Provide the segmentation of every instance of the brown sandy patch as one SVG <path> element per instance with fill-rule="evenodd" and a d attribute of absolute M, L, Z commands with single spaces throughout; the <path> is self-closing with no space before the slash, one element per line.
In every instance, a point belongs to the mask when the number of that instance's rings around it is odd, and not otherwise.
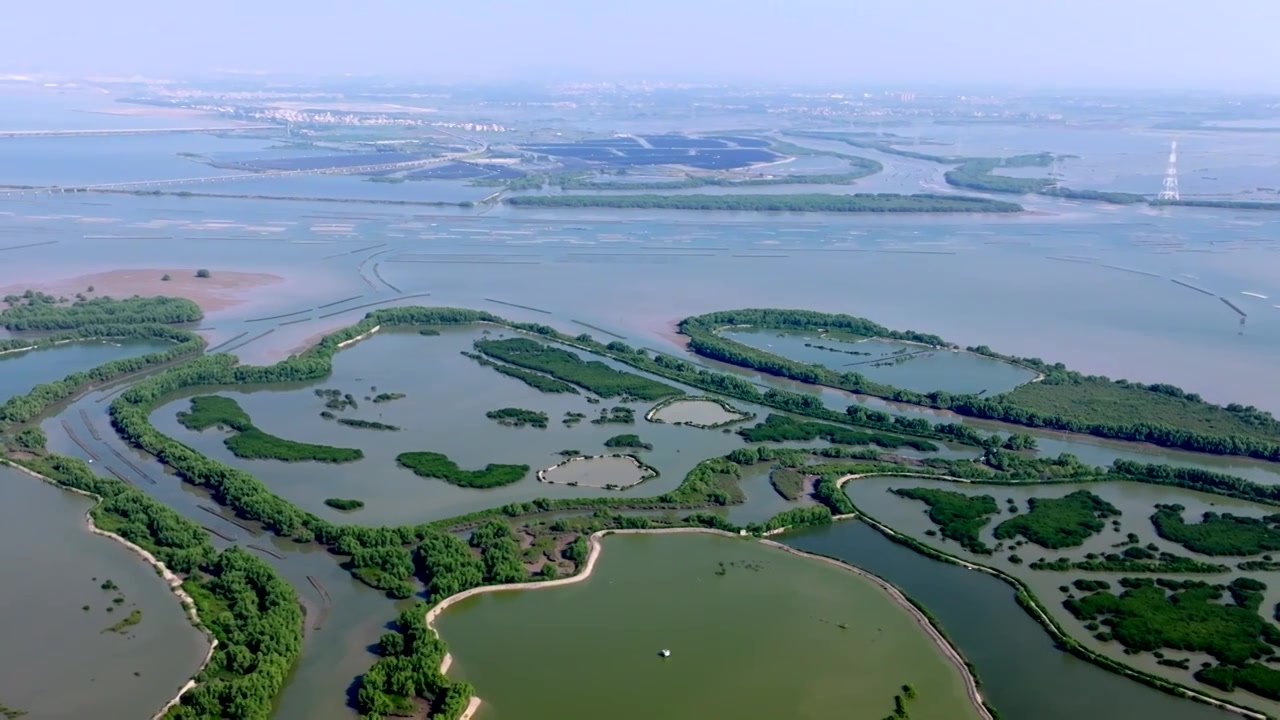
<path fill-rule="evenodd" d="M 186 298 L 196 302 L 206 313 L 222 310 L 245 303 L 252 290 L 284 282 L 283 278 L 272 274 L 216 270 L 212 270 L 209 278 L 195 278 L 196 268 L 175 269 L 146 268 L 114 270 L 49 281 L 8 286 L 0 289 L 0 295 L 19 294 L 28 289 L 38 290 L 53 295 L 71 297 L 78 293 L 93 297 L 109 296 L 120 298 L 136 295 L 149 296 L 166 295 Z M 161 280 L 166 274 L 172 278 L 168 281 Z M 89 287 L 95 288 L 92 293 L 86 292 Z"/>

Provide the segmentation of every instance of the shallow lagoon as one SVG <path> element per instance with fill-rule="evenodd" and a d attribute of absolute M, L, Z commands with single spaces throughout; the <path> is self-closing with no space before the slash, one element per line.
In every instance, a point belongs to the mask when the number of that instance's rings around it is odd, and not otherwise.
<path fill-rule="evenodd" d="M 956 352 L 873 338 L 851 341 L 831 335 L 810 332 L 793 333 L 770 330 L 735 329 L 722 331 L 721 335 L 732 340 L 797 361 L 822 365 L 840 372 L 857 372 L 872 380 L 919 392 L 938 390 L 955 393 L 995 394 L 1008 391 L 1035 378 L 1035 372 L 1012 364 L 966 352 Z"/>
<path fill-rule="evenodd" d="M 0 355 L 0 404 L 15 396 L 27 393 L 36 385 L 60 380 L 73 372 L 88 370 L 111 361 L 168 349 L 173 346 L 161 341 L 125 339 L 109 341 L 91 341 L 71 343 L 30 351 L 9 353 Z"/>
<path fill-rule="evenodd" d="M 947 720 L 978 717 L 967 702 L 960 673 L 940 655 L 914 620 L 879 588 L 852 573 L 817 560 L 792 556 L 755 542 L 713 535 L 609 536 L 594 574 L 582 583 L 557 588 L 478 595 L 453 606 L 436 621 L 455 661 L 449 675 L 469 680 L 483 701 L 478 719 L 673 718 L 773 718 L 882 717 L 892 713 L 893 697 L 903 684 L 913 684 L 920 697 L 909 705 L 912 718 Z M 671 658 L 657 657 L 661 648 L 671 648 Z"/>

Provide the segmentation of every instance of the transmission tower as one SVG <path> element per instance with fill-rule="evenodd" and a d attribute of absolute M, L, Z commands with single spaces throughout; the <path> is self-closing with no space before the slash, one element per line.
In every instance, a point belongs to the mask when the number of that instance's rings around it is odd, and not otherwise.
<path fill-rule="evenodd" d="M 1163 183 L 1162 191 L 1158 194 L 1158 199 L 1163 200 L 1180 200 L 1178 181 L 1177 166 L 1177 145 L 1176 140 L 1171 142 L 1171 146 L 1167 168 Z"/>

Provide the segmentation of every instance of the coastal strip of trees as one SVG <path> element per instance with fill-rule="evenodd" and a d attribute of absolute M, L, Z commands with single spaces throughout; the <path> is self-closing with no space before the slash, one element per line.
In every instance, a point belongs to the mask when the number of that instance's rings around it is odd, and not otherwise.
<path fill-rule="evenodd" d="M 518 207 L 592 207 L 597 208 L 787 212 L 880 213 L 1013 213 L 1025 210 L 1019 204 L 986 198 L 948 195 L 876 193 L 836 194 L 784 194 L 762 193 L 745 195 L 726 194 L 716 195 L 695 194 L 679 195 L 639 194 L 617 195 L 535 195 L 508 197 L 503 202 Z"/>
<path fill-rule="evenodd" d="M 892 331 L 864 318 L 803 310 L 749 309 L 709 313 L 682 320 L 678 329 L 690 339 L 688 349 L 704 357 L 806 383 L 825 385 L 865 395 L 1029 427 L 1084 433 L 1100 437 L 1141 442 L 1200 452 L 1280 460 L 1280 421 L 1256 407 L 1233 404 L 1222 406 L 1207 403 L 1198 395 L 1165 383 L 1145 384 L 1085 375 L 1040 359 L 1002 355 L 985 346 L 971 347 L 968 351 L 1028 368 L 1043 375 L 1043 379 L 991 397 L 938 391 L 922 393 L 873 381 L 860 374 L 792 360 L 721 336 L 718 329 L 735 326 L 802 331 L 838 330 L 854 335 L 919 343 L 940 349 L 959 349 L 937 336 L 909 331 Z"/>
<path fill-rule="evenodd" d="M 11 331 L 38 331 L 79 329 L 88 326 L 141 324 L 176 324 L 198 322 L 203 316 L 199 306 L 187 299 L 168 297 L 136 297 L 119 300 L 108 297 L 77 300 L 69 304 L 60 303 L 57 298 L 29 290 L 22 295 L 5 297 L 11 306 L 0 312 L 0 326 Z"/>
<path fill-rule="evenodd" d="M 109 382 L 130 374 L 167 364 L 202 352 L 206 341 L 191 331 L 171 326 L 166 322 L 191 322 L 200 319 L 199 308 L 189 301 L 175 298 L 133 298 L 126 300 L 99 298 L 70 305 L 59 305 L 53 298 L 29 291 L 22 296 L 13 296 L 15 304 L 0 313 L 0 324 L 11 329 L 57 329 L 53 333 L 34 338 L 13 338 L 0 340 L 0 352 L 47 348 L 66 342 L 95 339 L 144 339 L 171 342 L 173 347 L 141 356 L 115 360 L 85 371 L 72 373 L 60 380 L 38 385 L 26 393 L 12 397 L 0 406 L 0 433 L 17 424 L 30 422 L 56 403 L 71 397 L 89 387 Z"/>
<path fill-rule="evenodd" d="M 175 573 L 186 577 L 183 586 L 193 599 L 202 622 L 219 642 L 211 659 L 195 679 L 197 683 L 166 716 L 174 720 L 212 720 L 229 717 L 269 720 L 273 701 L 301 652 L 302 612 L 292 588 L 270 565 L 236 547 L 218 553 L 203 528 L 141 491 L 116 478 L 96 476 L 80 459 L 53 455 L 24 460 L 21 464 L 65 487 L 96 495 L 102 500 L 90 512 L 99 529 L 117 534 L 148 551 Z"/>

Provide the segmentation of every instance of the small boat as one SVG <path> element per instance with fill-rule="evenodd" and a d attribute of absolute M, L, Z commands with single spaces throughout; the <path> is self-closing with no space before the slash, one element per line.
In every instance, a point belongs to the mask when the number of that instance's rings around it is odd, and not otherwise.
<path fill-rule="evenodd" d="M 664 649 L 659 652 L 660 657 L 666 658 L 671 656 L 671 651 L 668 649 Z"/>

